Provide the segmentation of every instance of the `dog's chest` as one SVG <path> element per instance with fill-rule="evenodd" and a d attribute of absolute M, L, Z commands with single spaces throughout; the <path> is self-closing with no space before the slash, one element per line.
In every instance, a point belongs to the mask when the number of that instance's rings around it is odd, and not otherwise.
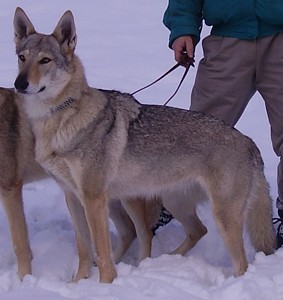
<path fill-rule="evenodd" d="M 57 144 L 54 140 L 56 141 L 56 131 L 53 131 L 49 123 L 39 123 L 34 125 L 34 131 L 36 143 L 35 144 L 35 158 L 38 163 L 49 173 L 57 177 L 60 173 L 65 172 L 66 174 L 67 169 L 67 165 L 63 156 L 59 154 Z"/>
<path fill-rule="evenodd" d="M 63 159 L 58 157 L 58 155 L 54 150 L 52 146 L 51 141 L 50 139 L 46 139 L 43 137 L 36 139 L 35 156 L 36 161 L 44 168 L 47 173 L 51 174 L 56 177 L 63 172 L 60 170 L 66 169 L 65 163 Z"/>
<path fill-rule="evenodd" d="M 81 186 L 80 178 L 81 170 L 81 165 L 79 160 L 69 158 L 61 154 L 56 152 L 49 142 L 43 139 L 39 139 L 36 143 L 36 149 L 35 153 L 36 157 L 36 161 L 43 167 L 46 172 L 54 177 L 57 181 L 59 183 L 69 190 L 70 190 L 76 194 L 81 190 L 80 186 Z"/>

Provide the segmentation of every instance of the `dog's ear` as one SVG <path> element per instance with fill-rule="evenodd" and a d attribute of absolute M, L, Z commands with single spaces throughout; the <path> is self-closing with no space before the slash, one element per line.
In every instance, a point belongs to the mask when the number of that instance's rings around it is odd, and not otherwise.
<path fill-rule="evenodd" d="M 13 25 L 14 23 L 14 32 L 15 36 L 14 37 L 14 41 L 16 45 L 21 41 L 25 39 L 31 34 L 36 33 L 36 32 L 33 25 L 23 10 L 19 7 L 17 7 L 15 11 Z"/>
<path fill-rule="evenodd" d="M 73 53 L 75 49 L 76 45 L 77 38 L 76 37 L 76 30 L 75 26 L 74 19 L 72 12 L 68 10 L 64 14 L 59 21 L 52 35 L 56 38 L 60 45 L 62 50 L 68 55 Z"/>

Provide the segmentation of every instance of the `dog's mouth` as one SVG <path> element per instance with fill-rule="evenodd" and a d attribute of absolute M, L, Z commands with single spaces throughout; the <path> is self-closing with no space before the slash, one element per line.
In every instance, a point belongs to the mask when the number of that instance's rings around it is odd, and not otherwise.
<path fill-rule="evenodd" d="M 42 88 L 41 87 L 37 93 L 43 92 L 46 88 L 44 85 Z"/>
<path fill-rule="evenodd" d="M 27 94 L 27 92 L 25 91 L 20 90 L 16 89 L 16 92 L 22 94 Z"/>
<path fill-rule="evenodd" d="M 30 92 L 29 92 L 26 90 L 16 89 L 16 92 L 22 94 L 28 94 L 26 95 L 31 94 L 35 94 Z M 34 93 L 37 94 L 43 92 L 46 88 L 46 86 L 41 87 L 37 92 Z"/>

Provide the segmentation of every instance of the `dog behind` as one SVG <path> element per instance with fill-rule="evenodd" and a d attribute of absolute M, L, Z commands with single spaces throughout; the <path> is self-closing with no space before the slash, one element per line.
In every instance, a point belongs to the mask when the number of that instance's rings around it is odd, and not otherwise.
<path fill-rule="evenodd" d="M 29 125 L 23 110 L 19 108 L 23 102 L 19 100 L 20 95 L 17 96 L 13 91 L 5 88 L 0 88 L 0 170 L 1 174 L 0 179 L 0 195 L 7 217 L 12 238 L 13 245 L 17 259 L 18 267 L 18 276 L 22 279 L 24 275 L 31 273 L 31 265 L 32 253 L 29 246 L 27 228 L 24 213 L 22 197 L 22 188 L 23 184 L 34 180 L 35 178 L 42 179 L 46 176 L 43 170 L 34 160 L 34 142 Z"/>
<path fill-rule="evenodd" d="M 148 198 L 161 196 L 168 209 L 174 214 L 181 210 L 194 217 L 193 221 L 199 229 L 204 227 L 195 212 L 195 204 L 205 199 L 210 199 L 215 220 L 226 244 L 234 265 L 235 275 L 242 275 L 246 270 L 248 265 L 245 253 L 242 232 L 246 220 L 252 241 L 257 251 L 263 251 L 267 254 L 273 253 L 274 245 L 274 234 L 271 219 L 271 202 L 268 185 L 263 172 L 263 162 L 256 146 L 250 139 L 216 119 L 199 113 L 155 105 L 141 105 L 132 96 L 120 92 L 94 89 L 88 86 L 81 62 L 74 52 L 76 44 L 76 34 L 74 21 L 70 10 L 64 14 L 51 35 L 36 33 L 34 27 L 24 12 L 19 7 L 15 13 L 14 22 L 16 50 L 19 60 L 19 73 L 14 84 L 18 92 L 24 94 L 24 106 L 30 120 L 36 142 L 35 147 L 36 160 L 55 177 L 66 193 L 82 203 L 93 242 L 96 248 L 96 259 L 100 274 L 100 282 L 110 282 L 115 278 L 116 273 L 112 258 L 108 224 L 108 199 L 118 198 L 125 202 L 137 197 Z M 85 263 L 79 265 L 76 280 L 88 276 L 90 268 L 89 260 L 85 258 Z M 76 235 L 81 253 L 85 253 L 83 247 L 81 233 L 78 227 L 78 221 L 74 220 Z M 173 198 L 167 196 L 179 193 L 180 197 Z"/>

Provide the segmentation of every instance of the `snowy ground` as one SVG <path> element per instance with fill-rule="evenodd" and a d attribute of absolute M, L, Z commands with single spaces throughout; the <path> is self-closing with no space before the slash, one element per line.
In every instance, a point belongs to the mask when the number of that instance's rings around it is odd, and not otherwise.
<path fill-rule="evenodd" d="M 247 239 L 246 246 L 250 262 L 249 270 L 242 277 L 234 278 L 229 257 L 212 220 L 208 205 L 200 207 L 200 216 L 209 229 L 209 233 L 186 257 L 165 255 L 183 239 L 182 228 L 175 220 L 158 232 L 153 242 L 153 258 L 146 259 L 138 267 L 132 264 L 136 260 L 137 248 L 136 242 L 129 251 L 124 262 L 117 266 L 118 276 L 112 284 L 98 284 L 98 271 L 94 267 L 91 277 L 76 284 L 70 282 L 77 265 L 77 257 L 72 226 L 62 193 L 55 183 L 50 180 L 27 185 L 24 191 L 25 207 L 30 236 L 30 241 L 34 256 L 33 265 L 33 275 L 25 277 L 23 283 L 18 280 L 16 274 L 16 262 L 11 243 L 4 211 L 0 210 L 0 300 L 37 299 L 47 300 L 76 299 L 126 300 L 155 299 L 184 299 L 250 300 L 283 299 L 283 248 L 267 258 L 261 253 L 255 254 Z M 75 16 L 78 36 L 77 53 L 84 63 L 90 85 L 103 88 L 132 92 L 156 78 L 174 64 L 172 52 L 167 47 L 168 32 L 162 24 L 162 16 L 167 4 L 166 0 L 108 0 L 62 1 L 1 0 L 0 21 L 1 27 L 0 46 L 1 86 L 11 87 L 17 74 L 16 59 L 14 52 L 12 20 L 15 8 L 20 5 L 26 12 L 39 32 L 51 33 L 64 11 L 70 8 Z M 253 138 L 261 150 L 266 166 L 266 175 L 271 187 L 271 196 L 276 199 L 276 166 L 278 161 L 272 150 L 269 135 L 269 128 L 262 99 L 256 94 L 236 128 Z M 163 104 L 176 87 L 183 70 L 177 70 L 174 74 L 165 79 L 161 83 L 138 95 L 140 102 Z M 192 69 L 178 95 L 172 100 L 171 105 L 185 108 L 189 107 L 189 95 L 196 71 Z M 113 244 L 116 240 L 116 231 L 111 223 Z M 201 55 L 200 47 L 197 53 L 197 62 Z"/>

